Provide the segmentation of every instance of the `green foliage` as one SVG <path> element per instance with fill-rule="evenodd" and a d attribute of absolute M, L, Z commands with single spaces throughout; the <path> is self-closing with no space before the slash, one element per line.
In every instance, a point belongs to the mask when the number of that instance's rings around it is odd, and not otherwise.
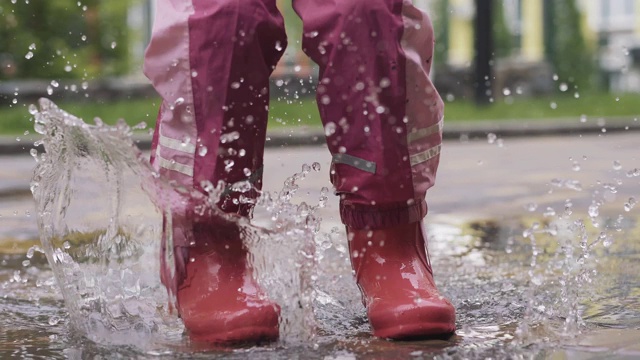
<path fill-rule="evenodd" d="M 511 55 L 513 46 L 513 35 L 508 27 L 505 19 L 505 15 L 503 1 L 499 0 L 494 0 L 493 13 L 493 31 L 495 51 L 495 58 L 507 57 Z"/>
<path fill-rule="evenodd" d="M 434 64 L 438 65 L 447 63 L 448 58 L 449 26 L 449 0 L 441 0 L 435 2 L 434 11 L 432 18 L 433 23 L 435 40 L 434 57 Z"/>
<path fill-rule="evenodd" d="M 127 11 L 133 0 L 83 0 L 45 0 L 27 1 L 19 0 L 14 2 L 4 1 L 0 4 L 0 68 L 0 79 L 21 78 L 76 78 L 89 79 L 102 76 L 122 74 L 128 71 L 128 40 Z"/>
<path fill-rule="evenodd" d="M 548 59 L 554 67 L 555 71 L 558 76 L 558 82 L 568 84 L 570 89 L 577 88 L 584 90 L 592 89 L 595 65 L 593 56 L 584 39 L 581 26 L 582 18 L 575 0 L 554 0 L 545 2 L 545 6 L 549 7 L 546 12 L 551 18 L 549 22 L 550 29 L 546 29 L 551 35 L 546 37 L 547 55 Z"/>

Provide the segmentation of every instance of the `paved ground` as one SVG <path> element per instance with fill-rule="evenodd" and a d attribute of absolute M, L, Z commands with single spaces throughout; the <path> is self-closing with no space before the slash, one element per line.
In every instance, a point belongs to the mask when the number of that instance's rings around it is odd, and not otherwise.
<path fill-rule="evenodd" d="M 640 168 L 640 143 L 637 132 L 611 134 L 525 138 L 508 138 L 491 144 L 487 141 L 446 141 L 436 186 L 428 193 L 431 218 L 444 217 L 458 221 L 483 218 L 496 218 L 523 215 L 533 208 L 538 215 L 551 206 L 558 212 L 563 210 L 565 200 L 571 199 L 576 212 L 587 214 L 587 209 L 593 200 L 605 203 L 600 210 L 619 214 L 630 197 L 640 198 L 640 176 L 628 177 L 627 173 Z M 0 238 L 13 237 L 35 237 L 36 230 L 28 184 L 35 162 L 29 155 L 0 156 Z M 265 189 L 272 191 L 280 189 L 286 177 L 299 171 L 303 163 L 319 162 L 323 167 L 320 173 L 311 173 L 307 179 L 301 182 L 301 199 L 315 205 L 323 186 L 331 187 L 327 174 L 330 158 L 324 146 L 305 146 L 307 147 L 269 148 L 266 152 Z M 327 227 L 339 225 L 336 198 L 331 196 L 332 200 L 322 214 Z M 576 191 L 567 186 L 572 180 L 581 183 L 582 191 Z M 618 171 L 613 162 L 619 162 L 621 167 Z"/>

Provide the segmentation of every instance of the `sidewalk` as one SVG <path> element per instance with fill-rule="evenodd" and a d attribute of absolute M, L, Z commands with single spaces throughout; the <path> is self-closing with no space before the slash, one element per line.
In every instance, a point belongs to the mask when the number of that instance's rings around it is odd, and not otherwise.
<path fill-rule="evenodd" d="M 524 119 L 491 121 L 487 120 L 468 122 L 445 122 L 443 138 L 449 140 L 469 140 L 486 138 L 488 134 L 493 133 L 499 138 L 568 135 L 584 135 L 598 133 L 606 133 L 636 131 L 640 130 L 640 120 L 631 118 L 618 118 L 602 119 L 590 118 L 583 122 L 578 118 L 563 118 L 559 119 L 546 119 L 528 120 Z M 271 147 L 319 145 L 326 143 L 322 127 L 313 128 L 305 127 L 304 128 L 293 127 L 268 130 L 266 146 Z M 34 135 L 26 136 L 12 136 L 0 135 L 0 155 L 25 154 L 33 147 L 32 145 L 39 137 Z M 147 135 L 136 135 L 134 138 L 139 148 L 146 150 L 151 147 L 151 137 Z"/>

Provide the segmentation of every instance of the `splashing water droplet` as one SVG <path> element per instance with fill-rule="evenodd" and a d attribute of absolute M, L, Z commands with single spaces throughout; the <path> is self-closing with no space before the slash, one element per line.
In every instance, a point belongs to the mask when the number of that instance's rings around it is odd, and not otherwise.
<path fill-rule="evenodd" d="M 337 129 L 337 125 L 333 122 L 328 122 L 325 126 L 325 134 L 327 137 L 331 136 L 335 134 Z"/>
<path fill-rule="evenodd" d="M 626 212 L 630 212 L 635 206 L 637 203 L 637 201 L 634 197 L 630 197 L 626 203 L 624 205 L 624 209 Z"/>
<path fill-rule="evenodd" d="M 576 172 L 582 171 L 581 170 L 581 165 L 576 161 L 575 160 L 572 164 L 572 170 Z"/>
<path fill-rule="evenodd" d="M 616 170 L 621 170 L 622 168 L 622 166 L 620 162 L 616 160 L 614 161 L 613 162 L 613 169 Z"/>
<path fill-rule="evenodd" d="M 495 143 L 497 139 L 497 135 L 493 133 L 489 133 L 487 136 L 487 140 L 489 144 L 493 144 Z"/>
<path fill-rule="evenodd" d="M 49 318 L 48 323 L 49 325 L 54 326 L 61 322 L 63 320 L 59 317 L 57 316 L 53 316 Z"/>
<path fill-rule="evenodd" d="M 317 172 L 319 172 L 321 170 L 321 166 L 320 163 L 316 162 L 315 161 L 312 165 L 313 170 Z"/>
<path fill-rule="evenodd" d="M 229 143 L 230 143 L 239 139 L 240 139 L 240 134 L 238 131 L 234 131 L 229 133 L 223 134 L 220 137 L 220 142 L 224 144 Z"/>
<path fill-rule="evenodd" d="M 225 172 L 230 172 L 235 164 L 235 162 L 234 161 L 230 159 L 226 159 L 224 162 L 225 168 Z"/>

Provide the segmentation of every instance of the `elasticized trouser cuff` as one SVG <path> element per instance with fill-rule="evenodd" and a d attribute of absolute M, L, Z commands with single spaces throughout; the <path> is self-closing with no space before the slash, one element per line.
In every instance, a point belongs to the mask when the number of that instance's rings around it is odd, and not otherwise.
<path fill-rule="evenodd" d="M 347 204 L 342 200 L 340 204 L 341 221 L 350 228 L 355 229 L 379 229 L 393 227 L 420 221 L 427 215 L 427 202 L 423 199 L 411 205 L 404 204 L 402 205 L 396 204 L 381 206 L 368 206 L 356 204 Z"/>

